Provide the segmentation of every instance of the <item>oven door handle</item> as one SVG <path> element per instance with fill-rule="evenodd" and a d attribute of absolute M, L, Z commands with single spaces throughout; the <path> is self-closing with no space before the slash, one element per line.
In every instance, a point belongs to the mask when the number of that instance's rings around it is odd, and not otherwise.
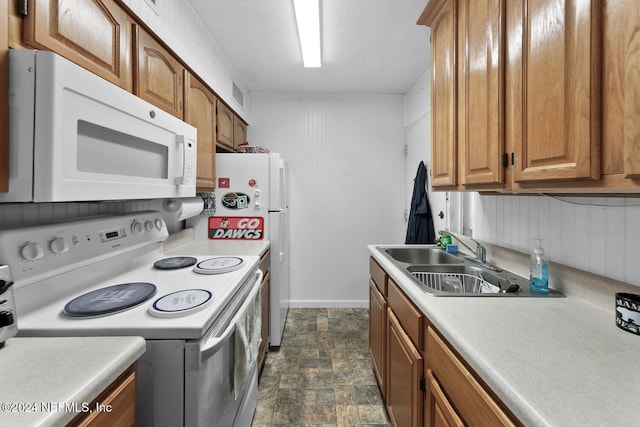
<path fill-rule="evenodd" d="M 221 346 L 228 340 L 233 332 L 235 332 L 235 325 L 242 315 L 243 316 L 253 303 L 255 299 L 256 295 L 260 291 L 263 274 L 261 270 L 256 271 L 256 278 L 251 290 L 246 299 L 236 313 L 223 333 L 218 336 L 212 337 L 206 342 L 204 344 L 200 351 L 200 358 L 201 362 L 209 358 L 218 351 Z"/>

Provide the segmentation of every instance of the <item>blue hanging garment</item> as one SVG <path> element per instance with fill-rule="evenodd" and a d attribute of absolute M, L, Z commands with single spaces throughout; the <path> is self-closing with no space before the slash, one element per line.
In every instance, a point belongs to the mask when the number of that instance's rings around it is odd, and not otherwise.
<path fill-rule="evenodd" d="M 405 244 L 431 244 L 435 242 L 435 232 L 433 220 L 426 190 L 427 180 L 427 170 L 422 160 L 418 167 L 417 173 L 414 182 L 414 186 L 408 223 Z"/>

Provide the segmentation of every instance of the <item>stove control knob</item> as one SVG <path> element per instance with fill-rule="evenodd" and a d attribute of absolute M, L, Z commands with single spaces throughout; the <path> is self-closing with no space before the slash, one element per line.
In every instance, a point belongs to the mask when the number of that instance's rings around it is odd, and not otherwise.
<path fill-rule="evenodd" d="M 150 232 L 154 230 L 155 226 L 153 221 L 149 220 L 145 222 L 145 226 L 146 230 Z"/>
<path fill-rule="evenodd" d="M 66 253 L 69 249 L 69 247 L 67 243 L 64 238 L 60 237 L 57 237 L 50 241 L 49 245 L 49 249 L 55 254 L 62 254 Z"/>
<path fill-rule="evenodd" d="M 144 228 L 142 224 L 136 221 L 131 224 L 131 230 L 133 234 L 137 236 L 141 235 L 144 231 Z"/>
<path fill-rule="evenodd" d="M 39 259 L 43 257 L 44 253 L 42 247 L 38 243 L 30 242 L 23 246 L 20 250 L 20 256 L 24 259 L 28 261 L 34 261 Z"/>
<path fill-rule="evenodd" d="M 156 219 L 155 222 L 155 226 L 158 230 L 162 230 L 163 224 L 162 220 L 158 219 Z"/>

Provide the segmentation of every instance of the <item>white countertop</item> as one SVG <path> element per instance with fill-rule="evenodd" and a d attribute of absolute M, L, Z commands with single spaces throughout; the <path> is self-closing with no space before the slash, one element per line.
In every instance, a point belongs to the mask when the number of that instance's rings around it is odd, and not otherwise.
<path fill-rule="evenodd" d="M 193 228 L 187 228 L 171 235 L 163 243 L 163 251 L 168 255 L 189 255 L 234 256 L 251 255 L 261 256 L 265 254 L 270 246 L 270 240 L 218 240 L 214 241 L 208 240 L 194 240 L 194 232 Z"/>
<path fill-rule="evenodd" d="M 78 412 L 69 412 L 64 408 L 74 407 L 82 411 L 83 405 L 89 404 L 145 352 L 145 341 L 139 337 L 55 337 L 45 338 L 18 337 L 9 339 L 0 351 L 0 423 L 3 427 L 48 426 L 57 426 L 66 424 L 76 416 Z"/>
<path fill-rule="evenodd" d="M 395 245 L 368 245 L 371 254 L 397 283 L 476 372 L 520 420 L 527 426 L 638 426 L 638 397 L 640 393 L 640 337 L 624 331 L 615 325 L 615 302 L 611 300 L 610 309 L 604 309 L 575 297 L 554 298 L 480 297 L 436 297 L 425 294 L 393 263 L 380 253 L 376 246 L 390 247 Z"/>

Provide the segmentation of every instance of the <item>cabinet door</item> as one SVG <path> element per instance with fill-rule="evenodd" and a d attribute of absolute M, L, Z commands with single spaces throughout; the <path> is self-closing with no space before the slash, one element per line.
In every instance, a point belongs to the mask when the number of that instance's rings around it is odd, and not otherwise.
<path fill-rule="evenodd" d="M 504 137 L 504 0 L 487 0 L 482 2 L 471 0 L 459 0 L 458 5 L 458 120 L 459 162 L 462 184 L 495 184 L 504 183 L 504 168 L 502 164 L 502 156 L 505 152 Z"/>
<path fill-rule="evenodd" d="M 424 397 L 420 387 L 420 380 L 423 374 L 423 358 L 402 328 L 390 307 L 387 311 L 387 354 L 386 358 L 387 368 L 387 407 L 390 418 L 394 426 L 422 426 L 423 405 Z"/>
<path fill-rule="evenodd" d="M 386 325 L 387 321 L 386 316 L 387 304 L 384 298 L 378 290 L 374 281 L 370 277 L 369 284 L 370 299 L 369 306 L 369 348 L 372 360 L 374 372 L 378 381 L 383 399 L 386 397 L 385 355 L 386 341 Z"/>
<path fill-rule="evenodd" d="M 234 150 L 237 149 L 240 144 L 246 142 L 247 138 L 247 125 L 238 116 L 234 115 L 234 127 L 233 144 Z"/>
<path fill-rule="evenodd" d="M 625 95 L 624 116 L 624 172 L 627 177 L 640 178 L 640 62 L 640 9 L 634 1 L 625 1 L 625 9 L 625 86 L 628 90 Z"/>
<path fill-rule="evenodd" d="M 96 427 L 111 426 L 132 427 L 136 426 L 136 365 L 134 365 L 117 379 L 93 401 L 89 405 L 90 408 L 95 408 L 98 404 L 109 410 L 81 413 L 68 424 L 68 426 L 85 427 Z"/>
<path fill-rule="evenodd" d="M 270 315 L 269 306 L 270 308 L 270 273 L 267 272 L 261 285 L 261 340 L 258 357 L 259 368 L 261 369 L 266 359 L 268 346 L 270 341 L 269 333 L 270 327 L 269 319 Z"/>
<path fill-rule="evenodd" d="M 9 158 L 8 109 L 9 102 L 8 97 L 8 82 L 9 76 L 8 63 L 8 48 L 9 44 L 7 31 L 9 19 L 8 12 L 8 8 L 5 3 L 4 7 L 0 7 L 0 24 L 5 30 L 0 32 L 0 192 L 6 192 L 10 189 L 8 188 L 9 172 Z"/>
<path fill-rule="evenodd" d="M 219 100 L 218 99 L 217 108 L 217 144 L 229 150 L 234 151 L 234 115 L 231 109 Z"/>
<path fill-rule="evenodd" d="M 425 407 L 425 425 L 428 427 L 463 427 L 464 423 L 457 414 L 435 378 L 431 370 L 426 370 L 427 391 Z"/>
<path fill-rule="evenodd" d="M 521 81 L 519 113 L 522 117 L 511 125 L 518 127 L 520 136 L 514 146 L 515 157 L 514 178 L 515 182 L 526 182 L 548 180 L 594 179 L 600 178 L 600 101 L 599 97 L 600 77 L 599 26 L 600 2 L 575 0 L 509 0 L 509 7 L 514 7 L 520 12 L 508 15 L 522 20 L 521 33 L 509 33 L 510 56 L 517 54 L 517 46 L 521 44 L 521 75 L 511 77 Z"/>
<path fill-rule="evenodd" d="M 186 72 L 186 79 L 184 99 L 185 109 L 184 120 L 188 123 L 197 128 L 197 180 L 196 182 L 197 190 L 201 192 L 210 192 L 214 190 L 216 185 L 215 180 L 215 157 L 216 137 L 215 132 L 216 114 L 215 112 L 217 99 L 213 93 L 196 77 Z"/>
<path fill-rule="evenodd" d="M 429 326 L 426 333 L 425 370 L 430 370 L 437 379 L 438 386 L 442 389 L 447 398 L 455 407 L 459 416 L 467 425 L 490 426 L 512 426 L 516 425 L 493 397 L 486 391 L 484 386 L 480 384 L 473 374 L 450 348 L 448 344 Z"/>
<path fill-rule="evenodd" d="M 456 75 L 456 45 L 457 41 L 456 2 L 452 0 L 432 0 L 428 5 L 418 23 L 431 27 L 431 114 L 432 118 L 431 171 L 433 187 L 453 186 L 457 185 L 457 129 L 456 98 L 457 94 Z"/>
<path fill-rule="evenodd" d="M 131 21 L 125 12 L 112 0 L 43 0 L 28 2 L 28 12 L 24 22 L 24 42 L 32 46 L 54 51 L 113 83 L 129 91 L 132 91 L 131 48 Z"/>
<path fill-rule="evenodd" d="M 180 62 L 154 38 L 143 29 L 136 25 L 136 58 L 134 90 L 136 95 L 156 106 L 181 119 L 183 118 L 183 80 L 184 68 Z"/>

